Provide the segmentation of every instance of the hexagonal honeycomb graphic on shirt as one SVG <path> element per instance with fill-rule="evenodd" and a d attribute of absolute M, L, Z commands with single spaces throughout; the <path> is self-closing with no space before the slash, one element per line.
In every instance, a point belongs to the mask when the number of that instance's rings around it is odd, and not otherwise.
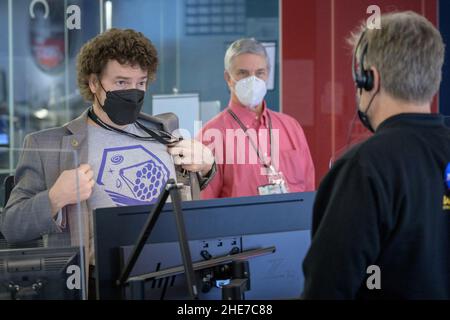
<path fill-rule="evenodd" d="M 153 153 L 140 145 L 133 146 L 104 149 L 97 182 L 101 186 L 105 186 L 105 191 L 111 199 L 117 206 L 136 205 L 150 204 L 155 202 L 170 176 L 170 171 L 162 161 Z"/>

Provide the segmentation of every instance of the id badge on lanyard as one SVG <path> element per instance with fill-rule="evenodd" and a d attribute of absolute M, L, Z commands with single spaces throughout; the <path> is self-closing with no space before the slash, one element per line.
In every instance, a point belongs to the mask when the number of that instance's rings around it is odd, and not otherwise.
<path fill-rule="evenodd" d="M 266 171 L 265 174 L 268 178 L 268 184 L 257 187 L 259 195 L 281 194 L 289 192 L 288 186 L 283 176 L 282 172 L 276 170 L 272 164 L 269 163 L 272 161 L 266 161 L 267 155 L 262 156 L 259 149 L 251 138 L 247 133 L 247 129 L 234 112 L 230 109 L 228 109 L 229 114 L 231 115 L 245 133 L 248 138 L 250 143 L 254 149 L 261 163 L 264 167 Z M 268 113 L 269 125 L 269 132 L 270 142 L 271 156 L 273 155 L 272 148 L 272 123 L 270 115 Z"/>
<path fill-rule="evenodd" d="M 275 169 L 271 164 L 267 169 L 266 173 L 268 177 L 269 183 L 258 187 L 258 191 L 259 195 L 281 194 L 288 193 L 289 189 L 287 184 L 282 173 L 275 170 Z"/>

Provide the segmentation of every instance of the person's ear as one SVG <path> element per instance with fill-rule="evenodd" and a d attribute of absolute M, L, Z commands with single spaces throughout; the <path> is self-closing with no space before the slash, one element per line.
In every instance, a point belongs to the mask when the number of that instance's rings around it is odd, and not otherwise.
<path fill-rule="evenodd" d="M 378 70 L 373 66 L 372 65 L 369 72 L 373 73 L 372 74 L 373 87 L 372 88 L 371 93 L 374 93 L 380 90 L 381 82 L 380 74 Z"/>
<path fill-rule="evenodd" d="M 233 86 L 232 80 L 230 75 L 228 71 L 226 69 L 224 72 L 224 78 L 228 86 L 228 87 L 230 91 Z"/>
<path fill-rule="evenodd" d="M 93 74 L 90 74 L 89 77 L 88 81 L 89 83 L 89 87 L 92 93 L 95 94 L 96 94 L 99 87 L 98 80 L 98 79 L 97 75 Z"/>

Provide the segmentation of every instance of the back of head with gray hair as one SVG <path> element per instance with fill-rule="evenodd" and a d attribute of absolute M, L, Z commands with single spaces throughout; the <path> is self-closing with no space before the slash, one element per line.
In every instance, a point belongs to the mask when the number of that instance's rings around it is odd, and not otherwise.
<path fill-rule="evenodd" d="M 355 47 L 362 33 L 364 33 L 360 48 L 368 45 L 364 66 L 366 70 L 372 66 L 376 68 L 380 74 L 382 88 L 393 97 L 407 102 L 420 103 L 429 103 L 437 92 L 441 81 L 445 49 L 445 45 L 439 32 L 426 18 L 411 11 L 383 14 L 381 20 L 381 29 L 368 30 L 364 23 L 349 41 Z"/>
<path fill-rule="evenodd" d="M 246 38 L 237 40 L 230 45 L 226 52 L 224 60 L 225 70 L 230 71 L 233 59 L 237 56 L 247 53 L 259 55 L 265 58 L 267 63 L 267 69 L 270 70 L 270 64 L 268 55 L 264 46 L 253 38 Z"/>

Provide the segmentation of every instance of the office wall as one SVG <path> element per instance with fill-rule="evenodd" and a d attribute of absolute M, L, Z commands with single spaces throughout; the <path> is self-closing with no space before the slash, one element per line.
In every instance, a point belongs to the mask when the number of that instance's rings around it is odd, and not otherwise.
<path fill-rule="evenodd" d="M 279 0 L 228 0 L 224 1 L 172 0 L 112 0 L 113 9 L 112 26 L 120 28 L 132 28 L 145 34 L 154 44 L 158 51 L 160 62 L 156 81 L 149 89 L 144 107 L 145 112 L 151 112 L 151 94 L 168 94 L 173 93 L 173 88 L 177 89 L 179 93 L 199 92 L 201 101 L 220 100 L 222 109 L 227 106 L 229 99 L 229 93 L 224 78 L 224 56 L 227 46 L 237 39 L 244 37 L 253 37 L 260 41 L 275 41 L 279 46 Z M 190 33 L 187 27 L 187 21 L 192 15 L 190 9 L 196 7 L 196 11 L 206 21 L 212 17 L 221 15 L 214 12 L 219 6 L 219 10 L 243 12 L 242 28 L 229 32 L 204 32 L 196 34 Z M 275 86 L 274 90 L 269 91 L 266 98 L 270 109 L 279 110 L 279 77 L 278 56 L 274 67 L 276 71 Z"/>
<path fill-rule="evenodd" d="M 283 41 L 282 54 L 282 110 L 297 119 L 303 127 L 309 143 L 316 169 L 317 185 L 329 169 L 330 162 L 344 152 L 350 144 L 368 137 L 368 133 L 356 119 L 353 130 L 349 130 L 356 111 L 355 89 L 351 76 L 351 50 L 345 40 L 358 23 L 371 16 L 365 12 L 369 5 L 376 3 L 383 12 L 407 10 L 413 10 L 424 15 L 434 23 L 437 24 L 437 0 L 358 0 L 282 0 L 282 37 Z M 433 110 L 437 111 L 437 106 L 434 102 Z"/>

